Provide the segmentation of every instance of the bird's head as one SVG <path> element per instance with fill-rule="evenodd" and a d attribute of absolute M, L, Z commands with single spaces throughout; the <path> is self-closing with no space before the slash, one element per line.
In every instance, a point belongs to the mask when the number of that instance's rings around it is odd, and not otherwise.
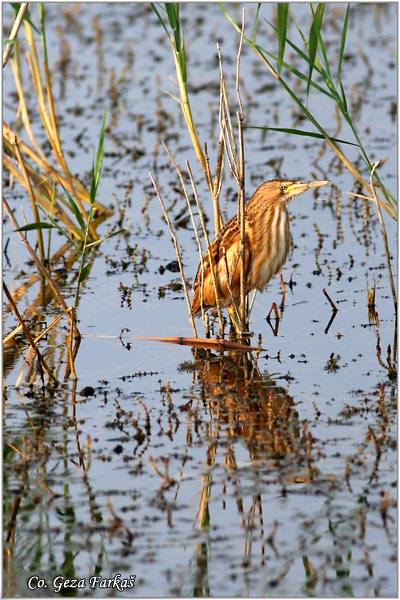
<path fill-rule="evenodd" d="M 286 203 L 309 189 L 319 187 L 330 183 L 326 180 L 316 181 L 295 181 L 280 179 L 275 179 L 264 182 L 260 185 L 253 196 L 253 198 L 262 196 L 264 202 L 276 204 L 276 203 L 281 202 Z"/>

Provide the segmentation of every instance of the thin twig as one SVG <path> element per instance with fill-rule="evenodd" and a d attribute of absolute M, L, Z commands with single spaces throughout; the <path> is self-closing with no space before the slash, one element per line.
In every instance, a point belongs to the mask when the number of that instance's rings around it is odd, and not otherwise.
<path fill-rule="evenodd" d="M 378 198 L 378 204 L 382 207 L 383 207 L 387 214 L 392 218 L 396 219 L 396 215 L 394 207 L 390 204 Z M 362 198 L 360 199 L 371 201 L 375 201 L 375 197 L 368 196 L 363 194 L 361 194 L 354 192 L 346 191 L 342 193 L 344 193 L 353 197 Z"/>
<path fill-rule="evenodd" d="M 220 128 L 220 135 L 214 181 L 212 191 L 212 197 L 214 220 L 214 235 L 218 234 L 223 225 L 223 221 L 219 204 L 219 196 L 221 189 L 222 181 L 224 150 L 224 145 L 223 134 Z M 204 152 L 206 160 L 207 178 L 211 178 L 211 173 L 209 161 L 208 148 L 206 141 L 204 147 Z"/>
<path fill-rule="evenodd" d="M 338 308 L 337 307 L 333 301 L 330 297 L 325 288 L 323 288 L 322 291 L 329 302 L 331 306 L 333 312 L 338 312 Z"/>
<path fill-rule="evenodd" d="M 376 195 L 375 186 L 373 180 L 373 176 L 376 169 L 381 164 L 381 160 L 377 160 L 373 165 L 370 175 L 370 184 L 372 192 L 376 205 L 379 219 L 380 223 L 386 257 L 390 283 L 396 318 L 397 318 L 397 298 L 396 289 L 394 281 L 393 276 L 391 265 L 390 254 L 386 230 L 382 215 L 380 204 Z"/>
<path fill-rule="evenodd" d="M 210 264 L 211 267 L 211 263 L 210 243 L 207 230 L 205 224 L 202 207 L 198 197 L 197 190 L 194 181 L 189 162 L 186 160 L 186 164 L 191 182 L 192 187 L 201 222 L 209 256 Z M 182 189 L 184 193 L 188 208 L 191 215 L 193 227 L 195 234 L 198 239 L 198 235 L 196 226 L 194 222 L 194 217 L 191 209 L 190 200 L 181 171 L 164 141 L 162 141 L 162 144 L 179 177 Z M 204 277 L 204 270 L 203 255 L 199 239 L 198 244 L 200 257 L 201 273 L 201 299 L 202 317 L 205 324 L 205 315 L 202 298 Z M 222 315 L 220 307 L 214 270 L 212 268 L 212 276 L 216 300 L 217 309 L 219 317 L 221 334 L 223 337 L 223 324 Z M 192 315 L 191 308 L 190 310 L 190 315 Z"/>
<path fill-rule="evenodd" d="M 231 299 L 231 303 L 233 307 L 235 314 L 235 321 L 240 323 L 240 307 L 238 307 L 231 286 L 231 278 L 229 272 L 229 268 L 226 253 L 225 247 L 222 248 L 224 260 L 226 273 L 226 280 L 228 289 Z M 232 279 L 238 265 L 239 259 L 239 255 L 236 259 L 236 263 L 233 265 L 232 274 Z"/>
<path fill-rule="evenodd" d="M 5 198 L 3 198 L 3 205 L 13 227 L 23 244 L 38 268 L 48 283 L 64 312 L 68 317 L 73 326 L 75 335 L 80 337 L 80 333 L 72 315 L 71 310 L 67 305 L 49 273 L 37 256 L 26 238 L 19 229 L 18 224 Z"/>
<path fill-rule="evenodd" d="M 24 335 L 26 339 L 34 351 L 38 359 L 39 368 L 43 387 L 45 387 L 43 375 L 43 370 L 45 370 L 52 380 L 56 383 L 58 383 L 56 378 L 48 366 L 46 362 L 40 352 L 31 335 L 29 330 L 26 325 L 22 316 L 19 311 L 5 282 L 3 280 L 3 289 L 6 296 L 20 325 L 21 325 Z"/>
<path fill-rule="evenodd" d="M 236 91 L 239 107 L 237 114 L 239 142 L 239 152 L 238 179 L 239 195 L 238 199 L 239 203 L 240 227 L 241 240 L 240 251 L 241 260 L 240 269 L 240 310 L 241 330 L 242 334 L 247 328 L 246 292 L 245 271 L 245 230 L 246 214 L 245 191 L 245 174 L 244 151 L 243 128 L 244 115 L 240 92 L 240 58 L 243 42 L 245 19 L 245 10 L 243 7 L 242 27 L 240 40 L 237 57 L 236 74 Z"/>
<path fill-rule="evenodd" d="M 228 100 L 224 76 L 222 66 L 222 59 L 219 46 L 217 45 L 220 73 L 221 88 L 220 109 L 220 126 L 223 137 L 229 166 L 233 176 L 237 183 L 238 187 L 238 205 L 237 216 L 240 233 L 240 293 L 239 320 L 237 318 L 242 333 L 247 329 L 248 313 L 245 274 L 245 221 L 246 217 L 245 188 L 244 146 L 243 133 L 243 107 L 240 94 L 240 57 L 243 43 L 244 31 L 244 13 L 243 11 L 242 29 L 242 33 L 237 56 L 236 75 L 236 91 L 239 107 L 237 114 L 238 127 L 239 149 L 237 148 L 231 120 Z"/>
<path fill-rule="evenodd" d="M 39 213 L 32 184 L 25 167 L 25 163 L 22 157 L 18 144 L 17 135 L 14 138 L 14 144 L 17 160 L 25 181 L 25 186 L 28 191 L 30 200 L 31 201 L 32 211 L 35 223 L 39 223 L 40 221 Z M 42 230 L 38 228 L 37 232 L 38 250 L 40 259 L 43 263 L 45 257 Z"/>
<path fill-rule="evenodd" d="M 220 100 L 219 117 L 220 129 L 223 135 L 225 149 L 230 169 L 236 180 L 238 176 L 238 170 L 236 156 L 237 158 L 237 152 L 230 115 L 230 113 L 224 76 L 222 66 L 222 58 L 219 45 L 217 43 L 217 50 L 219 62 L 220 78 Z"/>
<path fill-rule="evenodd" d="M 170 220 L 164 203 L 160 192 L 156 182 L 153 177 L 152 173 L 149 171 L 149 176 L 155 190 L 161 206 L 168 226 L 170 231 L 171 236 L 174 246 L 177 258 L 184 290 L 185 297 L 187 304 L 190 319 L 193 331 L 195 336 L 197 337 L 197 332 L 195 323 L 191 309 L 191 305 L 186 281 L 184 273 L 183 265 L 181 260 L 179 247 L 175 233 L 174 229 Z"/>
<path fill-rule="evenodd" d="M 220 133 L 218 145 L 217 157 L 215 169 L 215 173 L 213 189 L 213 198 L 215 198 L 216 203 L 218 206 L 218 200 L 222 185 L 222 179 L 224 164 L 224 139 L 222 131 L 220 129 Z M 220 217 L 220 226 L 222 226 L 222 220 Z M 219 205 L 218 208 L 219 211 Z"/>
<path fill-rule="evenodd" d="M 216 301 L 216 305 L 220 326 L 220 331 L 222 338 L 224 335 L 223 321 L 220 304 L 216 279 L 215 269 L 213 267 L 211 250 L 210 249 L 211 246 L 204 218 L 202 207 L 198 197 L 197 190 L 194 181 L 189 162 L 186 160 L 186 164 L 191 181 L 194 196 L 206 244 L 210 267 L 214 290 Z M 205 312 L 203 306 L 203 300 L 202 296 L 203 292 L 204 274 L 204 264 L 201 246 L 197 232 L 197 227 L 193 226 L 199 246 L 201 273 L 201 300 L 200 298 L 203 320 L 205 324 Z"/>

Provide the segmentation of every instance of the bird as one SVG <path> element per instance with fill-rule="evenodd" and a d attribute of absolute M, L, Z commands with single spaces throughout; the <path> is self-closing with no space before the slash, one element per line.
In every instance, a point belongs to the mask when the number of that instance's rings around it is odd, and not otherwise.
<path fill-rule="evenodd" d="M 328 180 L 304 181 L 297 181 L 282 179 L 274 179 L 261 183 L 246 205 L 244 237 L 244 283 L 245 295 L 255 289 L 262 291 L 273 276 L 279 272 L 286 261 L 290 248 L 290 231 L 287 205 L 289 201 L 310 189 L 329 184 Z M 238 217 L 234 215 L 223 227 L 208 248 L 199 264 L 193 285 L 193 294 L 191 308 L 194 319 L 201 316 L 203 312 L 218 306 L 222 308 L 240 305 L 241 254 L 241 231 Z"/>

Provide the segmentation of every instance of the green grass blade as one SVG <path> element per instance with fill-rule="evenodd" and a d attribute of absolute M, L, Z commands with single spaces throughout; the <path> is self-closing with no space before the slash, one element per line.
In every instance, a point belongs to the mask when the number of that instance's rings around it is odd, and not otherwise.
<path fill-rule="evenodd" d="M 338 98 L 336 90 L 326 82 L 327 86 L 327 90 L 313 80 L 309 83 L 313 89 L 327 96 L 336 102 Z M 308 75 L 306 75 L 288 63 L 283 62 L 283 66 L 294 75 L 306 83 L 308 82 Z M 254 45 L 254 47 L 260 55 L 264 58 L 267 56 L 277 61 L 277 56 L 260 46 Z M 309 59 L 298 47 L 289 40 L 286 42 L 308 63 Z M 318 72 L 325 81 L 325 72 L 314 66 L 314 70 Z"/>
<path fill-rule="evenodd" d="M 16 231 L 21 231 L 21 232 L 34 230 L 43 229 L 52 229 L 56 227 L 52 224 L 44 222 L 36 222 L 34 223 L 28 224 L 20 227 L 15 230 Z"/>
<path fill-rule="evenodd" d="M 99 140 L 96 156 L 95 162 L 93 166 L 92 178 L 90 192 L 90 203 L 92 204 L 95 202 L 101 173 L 103 160 L 104 156 L 105 136 L 107 110 L 105 109 L 102 122 Z"/>
<path fill-rule="evenodd" d="M 309 73 L 307 85 L 307 90 L 306 94 L 308 98 L 312 79 L 312 75 L 316 60 L 317 52 L 319 43 L 322 42 L 321 34 L 321 30 L 322 22 L 324 11 L 324 3 L 319 3 L 315 12 L 314 12 L 311 4 L 311 8 L 313 15 L 313 20 L 310 29 L 308 44 L 309 58 Z"/>
<path fill-rule="evenodd" d="M 278 46 L 278 53 L 277 68 L 279 74 L 282 68 L 286 39 L 288 17 L 289 7 L 289 3 L 278 3 L 277 12 Z"/>
<path fill-rule="evenodd" d="M 81 212 L 78 206 L 71 195 L 68 191 L 64 186 L 62 186 L 65 193 L 67 197 L 68 202 L 73 212 L 76 219 L 81 230 L 84 231 L 86 227 L 86 224 Z"/>
<path fill-rule="evenodd" d="M 301 37 L 305 47 L 308 48 L 308 40 L 307 38 L 301 29 L 296 20 L 294 15 L 292 13 L 291 15 L 291 19 L 295 26 L 300 36 Z M 267 21 L 270 26 L 272 24 Z"/>
<path fill-rule="evenodd" d="M 63 235 L 74 248 L 77 248 L 77 243 L 74 238 L 73 233 L 75 233 L 76 239 L 79 239 L 79 231 L 77 230 L 70 233 L 70 231 L 60 225 L 58 221 L 44 208 L 39 204 L 39 208 L 47 218 L 50 222 L 51 226 L 59 231 L 61 235 Z"/>
<path fill-rule="evenodd" d="M 254 44 L 256 40 L 257 31 L 259 22 L 259 15 L 261 8 L 262 4 L 259 2 L 257 5 L 256 15 L 255 17 L 253 31 L 252 40 Z"/>
<path fill-rule="evenodd" d="M 83 265 L 85 266 L 82 266 L 79 272 L 79 276 L 78 281 L 79 284 L 83 282 L 88 276 L 90 271 L 90 269 L 88 265 Z"/>
<path fill-rule="evenodd" d="M 164 29 L 168 37 L 169 37 L 169 33 L 164 19 L 158 10 L 155 3 L 151 3 L 151 7 L 154 12 L 156 15 L 160 23 Z"/>
<path fill-rule="evenodd" d="M 325 3 L 319 4 L 315 13 L 316 25 L 316 30 L 318 37 L 319 48 L 324 64 L 326 72 L 328 77 L 331 78 L 331 74 L 329 61 L 327 55 L 325 45 L 322 38 L 322 24 L 325 7 Z M 314 16 L 314 10 L 313 13 Z"/>
<path fill-rule="evenodd" d="M 348 4 L 343 25 L 340 44 L 339 53 L 338 66 L 337 73 L 337 77 L 338 83 L 341 79 L 341 73 L 342 67 L 347 34 L 348 24 L 350 8 L 350 4 Z"/>
<path fill-rule="evenodd" d="M 116 231 L 106 234 L 97 240 L 94 241 L 87 244 L 85 248 L 89 248 L 94 247 L 100 244 L 106 240 L 119 234 L 124 232 L 126 230 L 122 228 Z"/>
<path fill-rule="evenodd" d="M 348 111 L 346 95 L 345 92 L 341 79 L 339 79 L 339 84 L 341 92 L 342 108 L 342 112 L 344 115 L 348 115 Z"/>
<path fill-rule="evenodd" d="M 177 3 L 165 3 L 165 7 L 169 22 L 172 28 L 180 34 L 179 10 L 179 4 Z"/>
<path fill-rule="evenodd" d="M 342 113 L 354 136 L 357 143 L 331 138 L 311 110 L 301 100 L 293 90 L 293 84 L 285 81 L 271 64 L 270 57 L 277 61 L 277 57 L 260 46 L 244 35 L 243 39 L 253 50 L 272 76 L 276 79 L 285 91 L 319 133 L 309 132 L 300 133 L 296 130 L 292 130 L 292 134 L 314 137 L 322 136 L 336 156 L 363 187 L 368 190 L 370 186 L 356 162 L 352 162 L 343 152 L 338 144 L 345 143 L 359 147 L 361 158 L 369 170 L 371 169 L 371 162 L 361 140 L 354 123 L 348 112 L 346 97 L 343 85 L 336 87 L 331 78 L 330 69 L 322 37 L 320 33 L 324 6 L 320 5 L 315 12 L 311 6 L 312 15 L 317 25 L 315 32 L 318 36 L 319 46 L 325 65 L 321 64 L 316 54 L 313 67 L 323 79 L 329 91 L 323 89 L 310 79 L 310 86 L 332 98 Z M 392 217 L 395 217 L 395 209 L 396 203 L 392 195 L 381 182 L 378 175 L 374 173 L 375 178 L 386 200 L 382 205 Z M 218 5 L 227 19 L 236 31 L 241 35 L 241 29 L 223 5 L 219 2 Z M 341 59 L 343 62 L 344 46 L 347 26 L 349 18 L 349 9 L 345 16 L 344 27 L 342 31 L 341 46 L 342 54 Z M 294 73 L 294 68 L 282 62 L 284 66 Z M 296 76 L 304 80 L 304 75 L 296 71 Z M 282 128 L 277 130 L 284 132 L 289 131 Z M 286 39 L 287 43 L 292 45 L 290 39 Z M 310 66 L 310 56 L 306 60 Z"/>
<path fill-rule="evenodd" d="M 294 75 L 305 82 L 311 87 L 321 93 L 325 94 L 336 102 L 337 102 L 339 97 L 334 87 L 321 66 L 320 62 L 316 56 L 315 58 L 315 62 L 313 66 L 313 70 L 318 72 L 324 80 L 328 89 L 325 89 L 314 81 L 297 69 L 290 64 L 283 61 L 283 66 Z M 302 60 L 310 66 L 310 57 L 290 39 L 287 39 L 286 42 L 296 53 Z M 279 59 L 276 55 L 260 46 L 254 45 L 260 53 L 265 54 L 276 61 Z M 277 32 L 277 30 L 272 23 L 265 19 L 265 22 Z M 304 41 L 307 47 L 308 43 L 298 27 L 298 30 Z"/>
<path fill-rule="evenodd" d="M 328 138 L 332 142 L 345 144 L 354 146 L 359 147 L 358 143 L 347 141 L 342 139 L 336 138 L 331 137 L 326 134 L 324 135 L 320 133 L 309 131 L 290 128 L 261 126 L 245 125 L 244 128 L 251 129 L 259 129 L 269 131 L 273 131 L 290 134 L 307 137 L 310 137 L 324 140 Z"/>
<path fill-rule="evenodd" d="M 44 61 L 47 65 L 48 63 L 47 44 L 46 40 L 45 17 L 44 6 L 43 2 L 38 4 L 38 9 L 40 25 L 43 53 Z"/>
<path fill-rule="evenodd" d="M 181 50 L 181 36 L 180 32 L 179 9 L 179 3 L 165 3 L 165 6 L 170 25 L 173 31 L 174 35 L 175 46 L 179 54 Z"/>
<path fill-rule="evenodd" d="M 187 69 L 186 54 L 183 34 L 182 33 L 181 47 L 178 58 L 179 58 L 180 69 L 181 73 L 182 80 L 184 84 L 187 84 Z"/>

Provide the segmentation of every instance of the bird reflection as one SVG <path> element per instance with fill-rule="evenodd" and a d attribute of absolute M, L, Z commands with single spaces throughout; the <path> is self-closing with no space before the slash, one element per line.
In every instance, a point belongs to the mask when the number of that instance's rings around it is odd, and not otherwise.
<path fill-rule="evenodd" d="M 197 378 L 202 387 L 202 392 L 213 417 L 210 433 L 212 437 L 223 435 L 231 439 L 240 438 L 247 445 L 252 461 L 267 454 L 271 457 L 278 457 L 298 450 L 300 435 L 299 417 L 293 399 L 285 388 L 267 374 L 261 374 L 252 354 L 233 353 L 216 356 L 209 353 L 196 351 L 196 362 L 199 369 Z"/>

